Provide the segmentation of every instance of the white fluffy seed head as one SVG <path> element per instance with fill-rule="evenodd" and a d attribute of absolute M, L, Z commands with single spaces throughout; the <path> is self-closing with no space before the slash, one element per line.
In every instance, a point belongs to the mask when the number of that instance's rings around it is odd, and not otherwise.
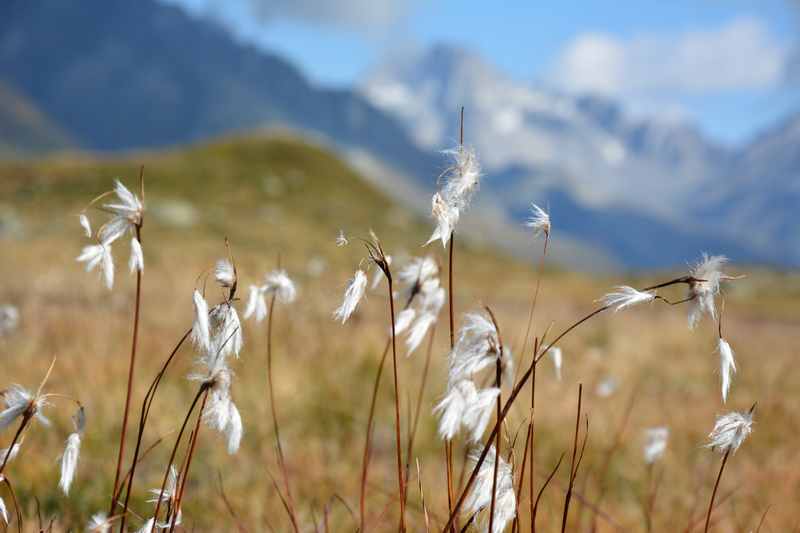
<path fill-rule="evenodd" d="M 236 281 L 236 275 L 235 270 L 231 262 L 227 259 L 221 259 L 216 262 L 214 273 L 215 279 L 219 285 L 225 288 L 229 288 L 233 286 Z"/>
<path fill-rule="evenodd" d="M 236 453 L 239 449 L 243 432 L 243 426 L 240 414 L 233 401 L 229 401 L 228 404 L 229 411 L 227 424 L 224 431 L 227 439 L 227 447 L 228 453 L 232 455 Z"/>
<path fill-rule="evenodd" d="M 68 495 L 71 485 L 74 479 L 80 452 L 81 439 L 79 433 L 72 433 L 67 439 L 64 452 L 61 459 L 61 476 L 59 486 L 66 496 Z"/>
<path fill-rule="evenodd" d="M 109 290 L 113 288 L 114 278 L 114 267 L 110 244 L 106 243 L 85 246 L 76 260 L 79 262 L 86 262 L 86 272 L 92 271 L 96 266 L 100 265 L 101 269 L 101 273 L 106 286 Z"/>
<path fill-rule="evenodd" d="M 725 415 L 718 416 L 713 430 L 709 435 L 710 442 L 706 446 L 713 449 L 723 454 L 729 451 L 735 453 L 745 439 L 752 432 L 753 417 L 751 412 L 746 413 L 732 412 Z"/>
<path fill-rule="evenodd" d="M 84 231 L 84 233 L 87 238 L 91 238 L 92 232 L 90 221 L 85 213 L 81 213 L 79 216 L 79 222 L 81 226 Z"/>
<path fill-rule="evenodd" d="M 606 294 L 601 300 L 604 306 L 613 307 L 614 311 L 616 312 L 638 304 L 652 302 L 656 296 L 653 292 L 646 291 L 646 292 L 636 290 L 635 288 L 628 286 L 620 286 L 615 288 L 614 292 Z"/>
<path fill-rule="evenodd" d="M 645 430 L 645 442 L 643 450 L 644 457 L 646 464 L 652 464 L 662 457 L 666 450 L 670 430 L 666 427 L 656 427 Z"/>
<path fill-rule="evenodd" d="M 87 531 L 93 533 L 109 533 L 111 529 L 111 522 L 105 513 L 100 512 L 93 515 L 90 519 L 87 525 Z"/>
<path fill-rule="evenodd" d="M 347 286 L 342 303 L 334 312 L 334 319 L 340 321 L 344 324 L 349 318 L 355 310 L 364 295 L 367 284 L 367 278 L 365 273 L 360 269 L 356 271 L 354 276 Z"/>
<path fill-rule="evenodd" d="M 285 270 L 275 270 L 267 275 L 265 287 L 267 293 L 274 293 L 279 302 L 286 304 L 291 303 L 296 299 L 297 290 L 295 284 L 290 278 Z"/>
<path fill-rule="evenodd" d="M 726 402 L 732 379 L 732 374 L 736 372 L 736 367 L 734 357 L 734 353 L 727 341 L 720 337 L 718 343 L 717 349 L 720 359 L 721 394 L 722 394 L 723 403 Z"/>
<path fill-rule="evenodd" d="M 460 146 L 454 149 L 442 152 L 452 158 L 452 163 L 443 173 L 444 183 L 441 193 L 445 201 L 459 210 L 463 210 L 468 207 L 474 194 L 478 189 L 481 171 L 475 150 Z"/>
<path fill-rule="evenodd" d="M 436 226 L 431 236 L 425 244 L 427 245 L 437 240 L 442 242 L 443 247 L 446 247 L 460 217 L 460 212 L 459 208 L 448 203 L 438 191 L 432 198 L 432 216 L 436 222 Z"/>
<path fill-rule="evenodd" d="M 449 357 L 449 382 L 455 382 L 461 379 L 470 378 L 474 374 L 495 363 L 499 355 L 499 349 L 500 345 L 497 332 L 492 321 L 482 313 L 468 313 L 464 318 L 463 324 L 459 332 L 459 337 Z"/>
<path fill-rule="evenodd" d="M 133 237 L 131 240 L 131 246 L 129 262 L 129 269 L 131 273 L 142 272 L 144 267 L 144 260 L 142 246 L 137 238 Z"/>
<path fill-rule="evenodd" d="M 543 234 L 549 237 L 551 229 L 551 223 L 549 214 L 539 206 L 531 202 L 530 210 L 530 214 L 525 224 L 526 227 L 530 228 L 535 236 Z"/>
<path fill-rule="evenodd" d="M 690 329 L 694 328 L 699 321 L 703 314 L 708 314 L 714 321 L 716 317 L 715 298 L 720 290 L 720 282 L 725 276 L 721 270 L 729 260 L 724 256 L 713 256 L 703 253 L 701 260 L 690 269 L 690 276 L 695 280 L 689 283 L 689 296 L 693 299 L 689 308 L 688 320 Z"/>
<path fill-rule="evenodd" d="M 471 490 L 465 502 L 465 509 L 471 514 L 483 511 L 485 515 L 482 521 L 485 531 L 488 526 L 487 521 L 488 511 L 492 501 L 494 482 L 495 461 L 497 461 L 497 484 L 494 492 L 495 502 L 494 524 L 491 533 L 501 533 L 516 514 L 516 501 L 513 483 L 513 473 L 511 465 L 505 461 L 502 457 L 498 457 L 494 445 L 492 445 L 479 469 Z M 480 455 L 479 450 L 470 454 L 471 463 L 477 463 Z"/>
<path fill-rule="evenodd" d="M 563 355 L 561 348 L 557 347 L 551 347 L 547 353 L 553 362 L 557 380 L 561 381 L 562 377 Z"/>
<path fill-rule="evenodd" d="M 266 317 L 268 313 L 268 309 L 265 296 L 265 291 L 264 287 L 250 285 L 249 290 L 249 295 L 247 305 L 243 317 L 247 319 L 254 317 L 257 322 L 262 322 Z"/>
<path fill-rule="evenodd" d="M 438 266 L 433 258 L 429 256 L 419 258 L 417 257 L 411 259 L 399 272 L 397 276 L 400 281 L 408 285 L 424 284 L 427 280 L 438 277 Z"/>
<path fill-rule="evenodd" d="M 209 352 L 211 348 L 209 314 L 208 305 L 199 291 L 195 289 L 193 293 L 193 301 L 195 313 L 191 334 L 191 339 L 196 348 L 203 352 Z"/>

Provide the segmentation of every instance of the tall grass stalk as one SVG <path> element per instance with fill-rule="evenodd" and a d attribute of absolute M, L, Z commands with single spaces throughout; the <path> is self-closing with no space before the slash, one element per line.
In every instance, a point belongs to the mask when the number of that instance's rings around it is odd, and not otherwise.
<path fill-rule="evenodd" d="M 576 420 L 572 454 L 570 466 L 570 471 L 568 487 L 566 492 L 561 525 L 561 533 L 565 533 L 567 524 L 569 509 L 573 491 L 574 483 L 580 463 L 580 460 L 577 455 L 578 451 L 578 443 L 580 424 L 580 419 L 582 403 L 582 384 L 579 384 Z M 580 458 L 583 456 L 583 450 L 582 448 Z M 584 448 L 586 441 L 584 438 Z"/>
<path fill-rule="evenodd" d="M 116 506 L 116 495 L 120 480 L 120 476 L 125 449 L 125 444 L 134 376 L 138 341 L 141 305 L 142 270 L 137 268 L 132 338 L 127 383 L 127 387 L 120 434 L 118 454 L 110 505 L 109 516 L 113 516 Z M 143 222 L 143 218 L 134 226 L 136 239 L 141 244 L 141 230 Z M 143 165 L 140 169 L 139 178 L 142 200 L 144 200 Z"/>

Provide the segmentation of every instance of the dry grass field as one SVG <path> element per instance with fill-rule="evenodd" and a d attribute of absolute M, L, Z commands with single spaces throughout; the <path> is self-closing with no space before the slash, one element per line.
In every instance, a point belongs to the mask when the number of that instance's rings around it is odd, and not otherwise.
<path fill-rule="evenodd" d="M 374 376 L 389 329 L 385 281 L 371 291 L 345 326 L 332 320 L 347 282 L 367 252 L 359 240 L 373 229 L 399 268 L 409 256 L 429 254 L 446 266 L 447 256 L 438 243 L 422 248 L 432 225 L 389 202 L 327 152 L 288 139 L 251 137 L 157 154 L 133 154 L 100 160 L 74 156 L 0 165 L 0 304 L 11 303 L 21 311 L 18 329 L 0 338 L 0 389 L 15 383 L 35 390 L 54 357 L 57 361 L 45 389 L 78 398 L 86 407 L 87 423 L 76 479 L 68 497 L 58 491 L 59 457 L 71 428 L 72 405 L 55 399 L 47 411 L 52 427 L 35 423 L 26 431 L 21 453 L 6 469 L 23 510 L 26 531 L 38 531 L 37 502 L 45 525 L 54 518 L 53 531 L 81 531 L 92 514 L 109 508 L 131 341 L 134 277 L 127 274 L 127 245 L 116 246 L 117 280 L 111 292 L 74 260 L 85 243 L 77 215 L 92 198 L 109 189 L 115 176 L 135 187 L 139 164 L 145 166 L 146 208 L 142 237 L 145 258 L 138 357 L 135 371 L 132 420 L 136 420 L 150 380 L 193 321 L 192 292 L 225 251 L 224 238 L 229 238 L 240 278 L 239 313 L 243 311 L 249 285 L 280 264 L 299 285 L 296 302 L 275 307 L 273 343 L 275 395 L 287 472 L 301 531 L 354 531 L 358 526 L 360 470 Z M 721 456 L 704 447 L 717 415 L 757 404 L 753 433 L 730 459 L 718 492 L 712 530 L 754 532 L 766 512 L 761 531 L 788 532 L 800 525 L 800 453 L 795 438 L 800 430 L 797 359 L 799 278 L 732 263 L 727 270 L 747 277 L 724 286 L 724 332 L 737 355 L 737 370 L 727 404 L 721 404 L 715 324 L 706 318 L 690 332 L 684 307 L 653 303 L 593 318 L 559 343 L 564 353 L 563 380 L 557 382 L 551 360 L 543 358 L 537 370 L 535 452 L 537 489 L 562 452 L 571 454 L 578 384 L 584 385 L 583 411 L 588 417 L 588 439 L 569 517 L 568 531 L 644 531 L 647 488 L 659 480 L 652 512 L 652 531 L 701 531 Z M 183 527 L 188 531 L 291 531 L 291 526 L 270 476 L 280 482 L 266 376 L 266 322 L 243 321 L 244 350 L 234 365 L 232 392 L 245 426 L 239 453 L 229 456 L 220 434 L 202 426 L 183 501 Z M 534 266 L 466 245 L 457 235 L 454 297 L 457 327 L 464 312 L 491 306 L 518 368 L 527 368 L 532 354 L 520 352 L 537 271 Z M 449 322 L 446 305 L 437 323 L 408 482 L 408 531 L 426 531 L 420 487 L 433 531 L 440 531 L 448 517 L 443 447 L 432 410 L 446 389 Z M 194 352 L 183 346 L 159 389 L 143 445 L 164 439 L 138 466 L 128 524 L 134 529 L 153 513 L 148 490 L 159 486 L 174 439 L 198 386 L 185 378 L 193 368 Z M 590 277 L 547 267 L 533 326 L 538 336 L 551 327 L 550 337 L 598 305 L 594 302 L 616 285 L 647 286 L 683 273 L 674 271 L 627 277 Z M 378 395 L 372 459 L 367 490 L 367 530 L 395 531 L 398 517 L 392 376 L 388 366 Z M 400 342 L 398 357 L 402 428 L 406 433 L 424 379 L 425 345 L 408 358 Z M 544 494 L 537 519 L 538 531 L 559 531 L 569 468 L 564 463 Z M 515 444 L 515 467 L 521 460 L 530 400 L 527 386 L 504 424 L 503 450 Z M 671 431 L 665 456 L 648 470 L 642 454 L 645 428 L 667 425 Z M 465 444 L 459 437 L 454 444 L 455 472 L 462 470 Z M 520 502 L 523 531 L 529 531 L 527 488 Z M 206 291 L 210 304 L 223 299 L 211 280 Z M 9 445 L 14 425 L 0 434 L 0 448 Z M 340 228 L 351 238 L 349 246 L 335 246 Z M 542 242 L 531 237 L 531 259 L 539 256 Z M 610 379 L 617 385 L 609 395 L 597 388 Z M 662 293 L 678 300 L 684 288 Z M 5 486 L 0 493 L 15 516 Z M 553 239 L 558 239 L 558 219 L 553 219 Z"/>

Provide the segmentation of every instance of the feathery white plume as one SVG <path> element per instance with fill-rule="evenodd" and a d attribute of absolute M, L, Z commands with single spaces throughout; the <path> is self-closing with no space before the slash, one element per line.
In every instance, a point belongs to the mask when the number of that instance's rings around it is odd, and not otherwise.
<path fill-rule="evenodd" d="M 494 475 L 495 461 L 498 461 L 497 485 L 495 492 L 495 507 L 493 528 L 490 533 L 502 533 L 508 524 L 514 517 L 516 513 L 516 499 L 513 484 L 513 476 L 512 467 L 502 457 L 498 457 L 493 444 L 481 465 L 472 488 L 465 502 L 465 509 L 471 514 L 485 510 L 488 514 L 491 503 L 494 484 Z M 476 464 L 481 454 L 476 451 L 470 454 L 470 461 Z M 489 528 L 484 517 L 484 532 Z"/>
<path fill-rule="evenodd" d="M 710 442 L 707 447 L 714 449 L 724 454 L 729 450 L 735 453 L 747 436 L 751 433 L 752 429 L 753 417 L 751 412 L 746 413 L 732 412 L 725 415 L 718 416 L 713 430 L 709 435 Z"/>
<path fill-rule="evenodd" d="M 645 430 L 645 442 L 643 450 L 645 462 L 648 464 L 652 464 L 656 461 L 661 458 L 666 450 L 669 433 L 669 428 L 665 427 L 656 427 Z"/>
<path fill-rule="evenodd" d="M 736 372 L 734 353 L 727 341 L 720 337 L 717 350 L 720 356 L 720 369 L 722 396 L 723 402 L 726 402 L 731 382 L 732 374 Z"/>
<path fill-rule="evenodd" d="M 4 430 L 27 410 L 30 409 L 34 417 L 47 427 L 50 423 L 41 411 L 47 404 L 42 396 L 35 397 L 28 391 L 19 385 L 15 384 L 5 391 L 3 398 L 7 408 L 0 413 L 0 431 Z"/>
<path fill-rule="evenodd" d="M 268 311 L 265 296 L 265 288 L 250 284 L 248 302 L 243 317 L 247 319 L 254 315 L 257 322 L 261 322 L 266 318 Z"/>
<path fill-rule="evenodd" d="M 604 306 L 613 307 L 615 312 L 622 310 L 628 307 L 642 303 L 652 302 L 656 296 L 653 292 L 645 292 L 639 291 L 632 287 L 628 286 L 620 286 L 615 288 L 615 292 L 607 293 L 601 300 Z"/>
<path fill-rule="evenodd" d="M 238 358 L 243 345 L 243 338 L 241 324 L 236 310 L 230 302 L 223 302 L 213 307 L 210 312 L 209 318 L 211 341 L 211 352 L 216 356 L 224 358 L 232 353 Z"/>
<path fill-rule="evenodd" d="M 365 273 L 360 269 L 356 271 L 354 276 L 346 288 L 342 304 L 334 311 L 334 319 L 340 321 L 344 324 L 353 313 L 364 294 L 367 283 L 367 278 Z"/>
<path fill-rule="evenodd" d="M 500 344 L 494 324 L 481 313 L 468 313 L 464 318 L 464 322 L 459 333 L 459 337 L 449 357 L 449 381 L 454 382 L 464 378 L 469 378 L 474 374 L 494 363 L 499 355 Z"/>
<path fill-rule="evenodd" d="M 428 311 L 422 311 L 411 326 L 406 338 L 407 356 L 409 356 L 417 349 L 424 339 L 431 326 L 436 322 L 438 316 Z"/>
<path fill-rule="evenodd" d="M 425 246 L 437 240 L 441 240 L 443 247 L 446 247 L 452 233 L 460 217 L 460 210 L 456 207 L 449 204 L 438 191 L 432 198 L 432 215 L 437 224 L 431 236 L 425 244 Z"/>
<path fill-rule="evenodd" d="M 551 358 L 553 362 L 557 380 L 561 382 L 562 376 L 563 354 L 561 348 L 557 347 L 552 347 L 547 353 Z"/>
<path fill-rule="evenodd" d="M 143 206 L 139 199 L 124 186 L 119 180 L 115 180 L 115 186 L 114 191 L 118 199 L 118 203 L 104 204 L 104 209 L 110 212 L 114 215 L 111 220 L 101 227 L 99 233 L 99 237 L 102 243 L 106 244 L 110 244 L 142 222 Z"/>
<path fill-rule="evenodd" d="M 501 390 L 495 388 L 491 388 L 478 391 L 472 381 L 468 379 L 462 379 L 449 385 L 447 393 L 433 411 L 434 415 L 439 415 L 439 436 L 445 440 L 452 440 L 462 427 L 470 432 L 469 439 L 472 443 L 480 440 L 491 418 L 493 405 Z"/>
<path fill-rule="evenodd" d="M 178 471 L 174 465 L 170 465 L 170 467 L 167 482 L 162 493 L 160 488 L 156 489 L 151 489 L 149 492 L 154 496 L 148 500 L 148 503 L 159 503 L 159 495 L 161 503 L 167 503 L 172 501 L 177 494 Z"/>
<path fill-rule="evenodd" d="M 481 171 L 475 151 L 462 145 L 454 149 L 442 151 L 445 154 L 451 156 L 453 162 L 443 175 L 445 182 L 441 192 L 448 204 L 462 210 L 468 206 L 474 193 L 478 188 Z"/>
<path fill-rule="evenodd" d="M 0 449 L 0 465 L 4 461 L 9 462 L 15 459 L 19 453 L 21 445 L 21 443 L 17 442 L 10 448 Z M 6 461 L 6 456 L 9 458 Z"/>
<path fill-rule="evenodd" d="M 434 259 L 429 256 L 419 258 L 412 258 L 407 265 L 402 268 L 397 275 L 398 279 L 402 282 L 409 285 L 421 285 L 428 280 L 434 278 L 438 275 L 438 267 Z"/>
<path fill-rule="evenodd" d="M 91 238 L 92 234 L 92 231 L 89 219 L 83 212 L 79 216 L 79 222 L 87 238 Z"/>
<path fill-rule="evenodd" d="M 229 411 L 228 420 L 224 431 L 227 438 L 227 449 L 229 454 L 234 454 L 238 451 L 241 441 L 243 430 L 242 420 L 240 414 L 232 400 L 228 402 Z"/>
<path fill-rule="evenodd" d="M 215 279 L 220 286 L 227 288 L 232 287 L 236 281 L 236 275 L 234 267 L 228 259 L 219 259 L 215 266 Z"/>
<path fill-rule="evenodd" d="M 196 288 L 193 293 L 193 301 L 195 310 L 195 314 L 191 334 L 191 339 L 194 345 L 202 351 L 207 352 L 211 349 L 209 316 L 208 305 L 203 297 Z"/>
<path fill-rule="evenodd" d="M 712 319 L 716 319 L 715 296 L 719 293 L 721 280 L 725 275 L 720 271 L 729 260 L 724 256 L 713 256 L 703 253 L 702 258 L 690 271 L 690 275 L 694 278 L 701 281 L 692 281 L 689 286 L 689 296 L 693 298 L 690 307 L 688 318 L 690 330 L 694 328 L 704 313 L 708 314 Z"/>
<path fill-rule="evenodd" d="M 108 289 L 113 288 L 114 276 L 114 268 L 110 245 L 106 243 L 102 243 L 94 245 L 88 245 L 83 248 L 81 254 L 75 259 L 79 262 L 86 262 L 86 272 L 92 271 L 97 265 L 101 265 L 103 278 Z"/>
<path fill-rule="evenodd" d="M 87 525 L 87 531 L 91 533 L 109 533 L 111 529 L 111 522 L 105 513 L 100 512 L 93 515 L 90 519 Z"/>
<path fill-rule="evenodd" d="M 140 243 L 137 238 L 133 237 L 131 240 L 131 248 L 129 262 L 129 267 L 131 274 L 137 271 L 142 272 L 144 267 L 144 260 L 142 248 Z"/>
<path fill-rule="evenodd" d="M 534 236 L 542 234 L 549 236 L 551 229 L 551 223 L 549 214 L 537 205 L 532 202 L 530 208 L 531 212 L 529 217 L 525 224 L 525 226 L 532 229 Z"/>
<path fill-rule="evenodd" d="M 408 308 L 401 311 L 398 315 L 395 321 L 395 334 L 399 335 L 408 329 L 408 328 L 414 319 L 416 315 L 416 310 L 412 308 Z"/>
<path fill-rule="evenodd" d="M 79 433 L 71 433 L 67 439 L 65 449 L 61 459 L 61 476 L 59 486 L 63 491 L 65 495 L 68 495 L 75 473 L 79 456 L 81 441 Z"/>
<path fill-rule="evenodd" d="M 279 301 L 286 304 L 291 303 L 295 300 L 297 291 L 294 283 L 290 278 L 285 270 L 275 270 L 266 276 L 266 282 L 265 289 L 267 293 L 272 294 L 274 293 Z"/>
<path fill-rule="evenodd" d="M 340 247 L 345 246 L 350 243 L 349 242 L 345 235 L 343 230 L 340 230 L 338 235 L 336 239 L 336 243 L 337 247 Z"/>

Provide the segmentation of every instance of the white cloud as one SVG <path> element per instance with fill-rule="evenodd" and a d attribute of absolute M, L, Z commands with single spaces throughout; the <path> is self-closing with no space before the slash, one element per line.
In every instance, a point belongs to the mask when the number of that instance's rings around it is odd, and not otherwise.
<path fill-rule="evenodd" d="M 330 26 L 343 28 L 369 34 L 387 28 L 406 16 L 412 4 L 412 0 L 161 0 L 166 2 L 183 6 L 195 13 L 213 17 L 227 24 L 241 23 L 241 17 L 247 17 L 262 24 L 280 20 L 292 20 L 322 26 Z"/>
<path fill-rule="evenodd" d="M 589 33 L 580 35 L 569 44 L 558 58 L 551 74 L 553 81 L 563 88 L 578 92 L 592 92 L 613 96 L 681 94 L 705 94 L 728 90 L 753 90 L 774 88 L 784 79 L 789 55 L 787 47 L 778 41 L 759 19 L 742 16 L 718 28 L 692 31 L 676 34 L 645 34 L 626 39 L 621 39 L 604 33 Z"/>

